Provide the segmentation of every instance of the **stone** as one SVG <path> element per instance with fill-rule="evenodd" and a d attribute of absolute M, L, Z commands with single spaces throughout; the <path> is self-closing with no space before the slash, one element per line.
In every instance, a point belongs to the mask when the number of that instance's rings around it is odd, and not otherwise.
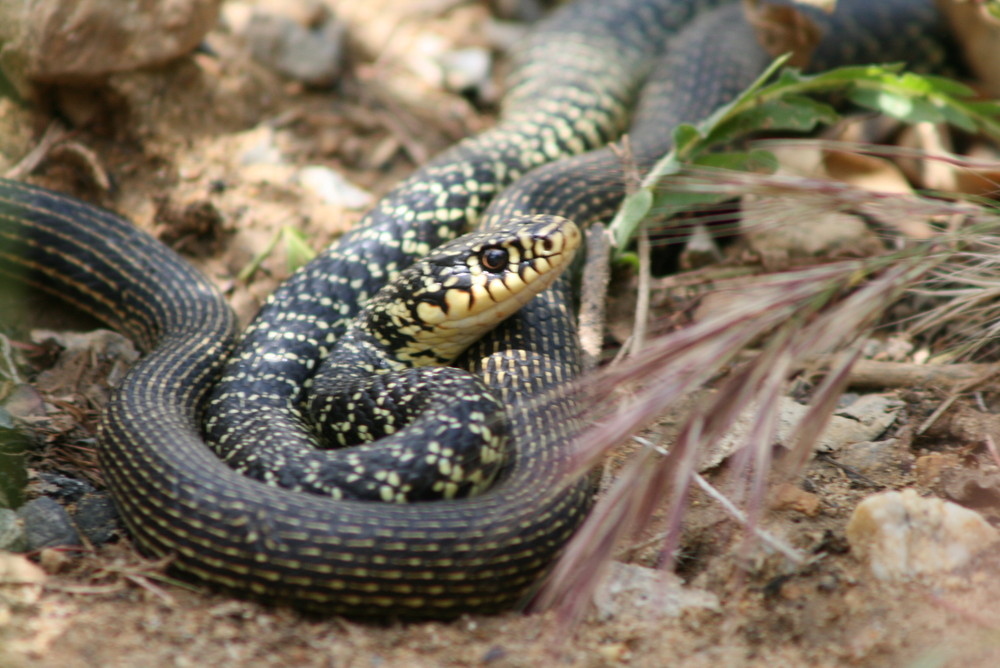
<path fill-rule="evenodd" d="M 87 494 L 95 491 L 94 487 L 85 481 L 60 474 L 42 471 L 37 474 L 38 481 L 33 488 L 39 493 L 68 502 L 75 502 Z"/>
<path fill-rule="evenodd" d="M 684 611 L 694 609 L 720 610 L 720 602 L 713 593 L 685 585 L 679 576 L 668 572 L 620 562 L 612 562 L 610 572 L 594 596 L 598 617 L 603 620 L 626 614 L 641 614 L 644 618 L 679 617 Z"/>
<path fill-rule="evenodd" d="M 0 603 L 22 606 L 36 604 L 41 595 L 44 582 L 47 578 L 43 570 L 23 556 L 0 552 Z"/>
<path fill-rule="evenodd" d="M 344 35 L 343 24 L 330 16 L 312 25 L 300 23 L 295 17 L 258 10 L 253 12 L 245 30 L 245 36 L 249 49 L 257 61 L 286 76 L 312 86 L 328 86 L 335 81 L 341 70 Z"/>
<path fill-rule="evenodd" d="M 23 505 L 16 513 L 23 524 L 28 550 L 33 551 L 48 547 L 63 546 L 78 546 L 82 545 L 81 539 L 66 510 L 58 502 L 48 497 L 39 497 Z"/>
<path fill-rule="evenodd" d="M 99 82 L 111 74 L 159 65 L 189 53 L 196 48 L 208 31 L 215 25 L 221 0 L 79 0 L 72 2 L 61 0 L 35 0 L 31 2 L 0 2 L 0 67 L 20 92 L 25 93 L 32 82 L 80 85 L 89 82 Z"/>
<path fill-rule="evenodd" d="M 966 565 L 973 557 L 1000 540 L 1000 534 L 978 513 L 942 499 L 921 497 L 913 488 L 900 491 L 885 492 L 868 497 L 857 506 L 847 526 L 847 537 L 853 553 L 868 566 L 876 577 L 883 580 L 897 581 L 949 572 Z"/>
<path fill-rule="evenodd" d="M 112 539 L 119 527 L 117 510 L 109 494 L 104 492 L 85 495 L 77 504 L 73 519 L 80 532 L 95 546 L 101 545 Z"/>
<path fill-rule="evenodd" d="M 774 499 L 771 506 L 773 510 L 789 510 L 815 518 L 820 512 L 822 507 L 820 496 L 804 490 L 795 485 L 788 483 L 783 483 L 775 490 Z"/>
<path fill-rule="evenodd" d="M 859 396 L 850 404 L 837 409 L 814 445 L 816 451 L 829 453 L 837 451 L 849 444 L 876 439 L 892 425 L 903 405 L 898 399 L 886 395 L 872 394 Z M 729 432 L 701 454 L 697 470 L 703 471 L 713 468 L 745 445 L 746 437 L 759 417 L 761 407 L 753 405 L 742 413 Z M 808 413 L 809 407 L 789 398 L 780 398 L 778 405 L 778 420 L 776 438 L 778 444 L 790 447 L 792 438 L 799 423 Z"/>
<path fill-rule="evenodd" d="M 457 92 L 476 92 L 489 87 L 492 64 L 491 52 L 484 48 L 471 47 L 449 51 L 442 54 L 437 58 L 442 71 L 444 83 L 448 89 Z"/>
<path fill-rule="evenodd" d="M 322 199 L 326 203 L 357 210 L 369 208 L 374 199 L 371 194 L 348 181 L 343 175 L 327 167 L 320 165 L 308 165 L 298 171 L 298 180 L 301 185 Z"/>

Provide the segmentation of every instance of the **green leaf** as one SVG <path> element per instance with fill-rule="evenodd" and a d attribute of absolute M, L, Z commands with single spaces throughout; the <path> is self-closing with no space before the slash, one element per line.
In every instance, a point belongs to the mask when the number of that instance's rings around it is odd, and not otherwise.
<path fill-rule="evenodd" d="M 808 76 L 802 76 L 799 81 L 800 87 L 824 90 L 832 90 L 858 84 L 863 82 L 876 83 L 884 81 L 888 77 L 895 78 L 897 74 L 903 68 L 902 64 L 851 66 L 834 69 Z"/>
<path fill-rule="evenodd" d="M 680 148 L 689 146 L 703 139 L 703 136 L 699 129 L 693 125 L 685 123 L 681 123 L 674 129 L 673 136 L 675 151 Z"/>
<path fill-rule="evenodd" d="M 941 122 L 945 119 L 938 107 L 922 98 L 891 90 L 885 89 L 857 88 L 849 92 L 849 99 L 859 105 L 885 114 L 909 123 L 929 122 L 936 123 Z"/>
<path fill-rule="evenodd" d="M 615 247 L 622 248 L 631 237 L 639 223 L 648 215 L 653 202 L 653 194 L 649 188 L 643 187 L 636 192 L 626 197 L 622 205 L 613 220 L 609 228 L 612 236 L 612 242 Z"/>
<path fill-rule="evenodd" d="M 716 145 L 729 143 L 750 133 L 764 131 L 808 132 L 814 130 L 818 124 L 829 124 L 837 121 L 840 117 L 831 106 L 807 97 L 796 95 L 789 95 L 783 98 L 767 101 L 738 113 L 720 124 L 709 132 L 707 138 L 708 142 Z"/>
<path fill-rule="evenodd" d="M 638 271 L 639 267 L 639 259 L 636 252 L 624 250 L 616 255 L 614 259 L 621 265 L 625 267 L 631 268 L 632 271 Z"/>
<path fill-rule="evenodd" d="M 975 96 L 976 92 L 972 88 L 954 80 L 939 76 L 924 74 L 904 73 L 900 78 L 903 85 L 912 85 L 917 81 L 921 81 L 920 90 L 926 93 L 956 98 L 970 98 Z"/>
<path fill-rule="evenodd" d="M 286 246 L 286 260 L 288 269 L 290 273 L 295 271 L 300 267 L 306 264 L 314 258 L 316 254 L 301 231 L 292 227 L 287 226 L 283 228 L 283 235 Z"/>
<path fill-rule="evenodd" d="M 309 246 L 303 234 L 291 226 L 283 226 L 272 238 L 264 249 L 253 258 L 238 274 L 238 280 L 245 283 L 250 281 L 253 276 L 259 269 L 263 262 L 275 249 L 279 243 L 283 241 L 285 245 L 287 267 L 290 273 L 294 271 L 315 257 L 315 253 Z"/>
<path fill-rule="evenodd" d="M 778 162 L 773 153 L 762 149 L 754 149 L 748 152 L 731 152 L 709 153 L 700 156 L 692 162 L 699 166 L 721 169 L 736 170 L 749 172 L 772 173 L 778 168 Z"/>
<path fill-rule="evenodd" d="M 657 191 L 652 209 L 658 217 L 665 217 L 672 216 L 704 206 L 724 201 L 733 197 L 730 193 L 710 192 L 695 192 L 678 189 L 672 190 Z"/>
<path fill-rule="evenodd" d="M 966 132 L 973 133 L 976 131 L 976 123 L 974 119 L 962 109 L 948 105 L 943 105 L 938 109 L 946 122 Z"/>

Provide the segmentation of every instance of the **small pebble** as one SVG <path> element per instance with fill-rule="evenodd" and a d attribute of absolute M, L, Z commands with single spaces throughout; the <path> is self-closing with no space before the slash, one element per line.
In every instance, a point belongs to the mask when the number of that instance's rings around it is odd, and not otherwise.
<path fill-rule="evenodd" d="M 330 86 L 340 73 L 343 48 L 344 25 L 331 17 L 315 26 L 303 25 L 291 17 L 264 11 L 254 11 L 246 27 L 245 36 L 251 52 L 257 61 L 288 77 L 312 86 Z"/>
<path fill-rule="evenodd" d="M 316 165 L 303 167 L 298 174 L 298 180 L 300 184 L 328 203 L 350 209 L 366 209 L 373 201 L 371 194 L 346 180 L 342 175 L 327 167 Z"/>
<path fill-rule="evenodd" d="M 901 467 L 901 459 L 912 459 L 907 449 L 900 446 L 898 439 L 876 440 L 878 441 L 864 440 L 846 444 L 836 453 L 836 462 L 849 467 L 863 475 L 870 476 L 883 471 L 898 471 Z"/>
<path fill-rule="evenodd" d="M 791 510 L 812 517 L 818 516 L 821 508 L 820 496 L 804 490 L 793 484 L 783 483 L 776 491 L 775 498 L 771 508 L 778 510 Z"/>
<path fill-rule="evenodd" d="M 484 664 L 488 664 L 506 658 L 508 655 L 508 651 L 501 645 L 492 645 L 483 655 L 481 661 Z"/>
<path fill-rule="evenodd" d="M 243 166 L 264 165 L 283 165 L 286 161 L 277 145 L 274 130 L 265 124 L 241 134 L 241 142 L 243 147 L 239 152 L 238 163 Z"/>
<path fill-rule="evenodd" d="M 628 659 L 630 652 L 626 643 L 619 642 L 617 643 L 612 643 L 599 645 L 597 649 L 597 654 L 603 661 L 614 662 L 623 662 Z"/>
<path fill-rule="evenodd" d="M 49 497 L 39 497 L 23 505 L 16 513 L 23 524 L 28 550 L 33 551 L 48 547 L 63 546 L 79 546 L 83 543 L 65 508 L 53 499 Z"/>
<path fill-rule="evenodd" d="M 710 592 L 684 585 L 682 580 L 672 573 L 631 564 L 613 562 L 608 576 L 594 597 L 598 616 L 602 620 L 629 614 L 641 614 L 645 617 L 679 617 L 684 610 L 697 609 L 718 610 L 720 606 L 718 598 Z"/>
<path fill-rule="evenodd" d="M 38 481 L 33 488 L 45 495 L 71 502 L 75 502 L 86 494 L 94 492 L 95 488 L 87 482 L 56 473 L 44 472 L 38 472 Z"/>
<path fill-rule="evenodd" d="M 457 92 L 479 91 L 489 86 L 492 61 L 489 50 L 481 48 L 466 48 L 449 51 L 439 56 L 438 61 L 442 69 L 444 84 L 451 90 Z"/>
<path fill-rule="evenodd" d="M 924 498 L 911 488 L 900 492 L 885 492 L 868 497 L 857 506 L 847 526 L 847 537 L 853 553 L 868 565 L 877 578 L 885 580 L 903 580 L 918 576 L 949 572 L 966 564 L 976 555 L 1000 540 L 1000 535 L 979 513 L 939 498 Z"/>
<path fill-rule="evenodd" d="M 40 551 L 39 556 L 39 564 L 47 574 L 56 574 L 68 571 L 74 561 L 69 553 L 63 550 L 54 548 L 45 548 Z"/>
<path fill-rule="evenodd" d="M 961 467 L 961 459 L 958 455 L 953 453 L 931 452 L 916 459 L 914 468 L 917 484 L 923 487 L 929 487 L 935 485 L 939 482 L 942 473 L 947 470 Z"/>

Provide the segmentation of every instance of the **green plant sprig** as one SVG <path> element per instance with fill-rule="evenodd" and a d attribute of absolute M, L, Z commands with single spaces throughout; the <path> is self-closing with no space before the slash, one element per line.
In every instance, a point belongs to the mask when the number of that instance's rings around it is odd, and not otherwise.
<path fill-rule="evenodd" d="M 749 134 L 762 131 L 810 132 L 821 124 L 832 124 L 842 118 L 833 107 L 809 96 L 837 93 L 859 106 L 885 114 L 906 123 L 945 122 L 968 132 L 979 132 L 1000 140 L 1000 104 L 974 100 L 974 90 L 947 78 L 903 72 L 901 65 L 879 65 L 844 67 L 813 75 L 804 75 L 792 68 L 781 69 L 788 59 L 787 55 L 777 59 L 739 96 L 698 124 L 680 124 L 673 133 L 674 147 L 650 170 L 637 191 L 626 198 L 609 227 L 615 248 L 623 249 L 641 222 L 654 210 L 660 215 L 669 216 L 700 205 L 712 204 L 729 197 L 726 193 L 672 191 L 656 188 L 664 179 L 682 172 L 688 165 L 747 171 L 774 171 L 778 163 L 771 152 L 759 149 L 744 151 L 715 151 L 717 147 L 729 145 Z"/>

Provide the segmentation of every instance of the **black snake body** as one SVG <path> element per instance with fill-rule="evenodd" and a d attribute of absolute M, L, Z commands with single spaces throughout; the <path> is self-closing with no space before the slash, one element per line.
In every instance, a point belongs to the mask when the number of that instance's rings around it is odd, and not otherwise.
<path fill-rule="evenodd" d="M 700 18 L 678 40 L 667 40 L 701 3 L 678 0 L 588 0 L 563 10 L 538 29 L 523 52 L 498 129 L 460 144 L 421 170 L 380 203 L 360 228 L 289 281 L 268 303 L 228 364 L 224 362 L 236 338 L 232 314 L 212 286 L 175 255 L 111 214 L 43 190 L 11 182 L 0 182 L 0 271 L 81 305 L 139 341 L 149 353 L 116 390 L 101 419 L 101 460 L 109 486 L 134 538 L 151 555 L 173 555 L 175 571 L 233 593 L 327 613 L 356 616 L 443 617 L 508 608 L 523 603 L 584 517 L 591 501 L 588 482 L 568 479 L 564 470 L 577 417 L 572 399 L 539 402 L 538 397 L 579 374 L 568 280 L 560 281 L 478 345 L 466 361 L 494 389 L 512 416 L 513 459 L 492 489 L 476 498 L 403 505 L 331 500 L 272 487 L 241 476 L 216 458 L 204 444 L 199 419 L 210 405 L 207 434 L 238 450 L 246 440 L 262 443 L 277 439 L 312 445 L 299 431 L 304 399 L 301 388 L 363 298 L 426 249 L 460 233 L 476 217 L 490 225 L 516 212 L 550 212 L 586 222 L 614 208 L 624 188 L 618 158 L 603 150 L 530 172 L 541 164 L 600 146 L 620 131 L 647 67 L 668 42 L 672 48 L 649 81 L 631 130 L 635 158 L 642 168 L 668 148 L 673 124 L 702 117 L 748 84 L 768 61 L 735 10 Z M 922 0 L 870 3 L 841 2 L 814 63 L 819 67 L 846 62 L 927 60 L 940 52 L 942 22 Z M 263 414 L 247 418 L 244 409 L 262 403 Z M 220 373 L 225 376 L 208 402 L 206 392 Z M 495 193 L 524 175 L 492 205 Z"/>

